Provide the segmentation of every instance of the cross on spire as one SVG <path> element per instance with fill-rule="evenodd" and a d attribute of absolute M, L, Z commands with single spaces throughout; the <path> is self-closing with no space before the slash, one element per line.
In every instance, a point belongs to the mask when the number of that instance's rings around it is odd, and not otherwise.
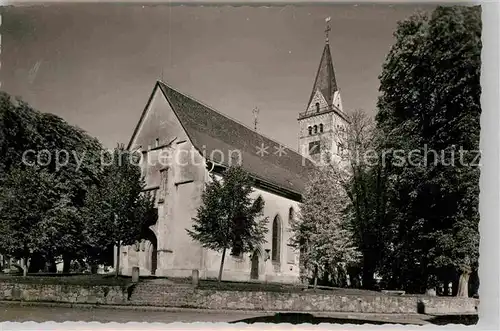
<path fill-rule="evenodd" d="M 327 44 L 329 41 L 329 33 L 331 30 L 329 22 L 330 22 L 331 18 L 332 17 L 328 17 L 325 19 L 326 25 L 327 25 L 325 30 L 326 42 Z"/>

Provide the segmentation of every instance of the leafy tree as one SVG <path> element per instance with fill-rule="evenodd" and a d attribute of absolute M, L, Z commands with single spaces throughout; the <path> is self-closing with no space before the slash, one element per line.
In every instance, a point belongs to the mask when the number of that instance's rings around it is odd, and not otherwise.
<path fill-rule="evenodd" d="M 82 212 L 86 221 L 85 233 L 88 238 L 86 252 L 92 264 L 106 261 L 109 257 L 109 252 L 115 245 L 117 249 L 117 258 L 116 275 L 119 275 L 119 263 L 120 259 L 119 252 L 121 246 L 134 244 L 138 240 L 144 237 L 146 230 L 157 221 L 157 213 L 152 197 L 148 194 L 142 193 L 145 185 L 141 172 L 133 153 L 126 150 L 121 144 L 113 150 L 111 164 L 105 167 L 102 181 L 91 189 L 86 198 L 85 205 Z"/>
<path fill-rule="evenodd" d="M 291 244 L 300 250 L 302 267 L 312 273 L 314 278 L 314 285 L 316 286 L 319 274 L 324 273 L 335 274 L 341 265 L 357 263 L 359 257 L 359 253 L 354 243 L 352 230 L 346 217 L 345 210 L 349 200 L 343 186 L 345 174 L 340 167 L 319 167 L 313 175 L 307 185 L 301 206 L 299 217 L 291 222 L 292 235 Z"/>
<path fill-rule="evenodd" d="M 45 253 L 45 244 L 40 245 L 41 229 L 41 225 L 48 217 L 48 213 L 52 207 L 56 204 L 59 199 L 58 192 L 55 191 L 54 176 L 46 171 L 36 171 L 33 169 L 22 170 L 16 169 L 5 176 L 0 194 L 0 250 L 10 256 L 27 261 L 32 254 L 36 254 Z M 44 195 L 39 193 L 44 191 Z"/>
<path fill-rule="evenodd" d="M 223 180 L 218 179 L 212 174 L 211 180 L 206 186 L 202 196 L 202 203 L 197 211 L 197 215 L 193 220 L 192 230 L 187 229 L 188 235 L 204 247 L 218 252 L 222 251 L 222 256 L 218 279 L 219 284 L 221 280 L 226 250 L 233 249 L 233 255 L 253 251 L 257 245 L 265 242 L 264 236 L 268 232 L 267 225 L 268 218 L 263 216 L 264 200 L 260 196 L 252 201 L 251 194 L 253 190 L 253 180 L 240 166 L 234 166 L 227 169 L 223 174 Z"/>
<path fill-rule="evenodd" d="M 111 166 L 104 168 L 101 163 L 102 147 L 100 143 L 80 129 L 70 125 L 57 116 L 38 112 L 22 101 L 13 101 L 6 93 L 0 93 L 0 230 L 0 251 L 15 257 L 30 260 L 30 272 L 37 272 L 46 262 L 62 256 L 64 263 L 64 271 L 69 272 L 71 260 L 88 260 L 93 263 L 105 261 L 115 244 L 130 244 L 143 234 L 143 229 L 156 221 L 156 214 L 151 199 L 140 194 L 144 186 L 141 176 L 140 169 L 122 147 L 115 149 Z"/>
<path fill-rule="evenodd" d="M 101 147 L 98 141 L 76 127 L 71 126 L 55 115 L 41 113 L 19 100 L 13 100 L 8 94 L 1 92 L 0 100 L 0 183 L 3 193 L 0 197 L 0 226 L 4 228 L 12 228 L 24 233 L 14 242 L 5 237 L 1 248 L 19 258 L 21 253 L 13 245 L 23 248 L 22 258 L 29 259 L 32 273 L 43 267 L 46 261 L 51 261 L 53 266 L 55 257 L 62 255 L 65 261 L 65 272 L 70 259 L 80 257 L 82 239 L 81 232 L 77 230 L 82 228 L 83 220 L 77 216 L 78 208 L 82 206 L 84 197 L 88 188 L 99 180 L 100 173 L 98 164 Z M 10 208 L 20 211 L 12 214 L 5 206 L 18 202 Z M 41 204 L 36 208 L 32 201 L 37 201 Z"/>
<path fill-rule="evenodd" d="M 354 240 L 362 255 L 361 262 L 362 282 L 363 288 L 374 289 L 374 275 L 381 261 L 385 245 L 385 234 L 382 226 L 386 221 L 386 186 L 387 182 L 381 162 L 381 158 L 376 150 L 381 138 L 373 120 L 367 113 L 361 110 L 357 110 L 347 115 L 348 123 L 339 136 L 340 144 L 343 148 L 340 156 L 346 170 L 349 175 L 343 185 L 349 200 L 346 210 L 346 214 L 351 224 L 354 235 Z"/>
<path fill-rule="evenodd" d="M 328 168 L 334 173 L 343 172 L 343 176 L 337 176 L 343 195 L 347 197 L 345 205 L 338 207 L 343 210 L 344 216 L 349 223 L 353 234 L 353 243 L 359 249 L 361 256 L 359 263 L 350 265 L 348 271 L 354 286 L 359 286 L 359 275 L 362 275 L 362 287 L 373 290 L 374 284 L 374 274 L 380 265 L 385 245 L 385 235 L 382 224 L 386 221 L 386 206 L 387 202 L 386 193 L 387 179 L 377 147 L 382 140 L 380 132 L 376 129 L 374 119 L 361 109 L 346 114 L 346 122 L 335 135 L 334 144 L 339 146 L 337 154 L 327 150 L 323 152 L 321 166 Z M 323 145 L 332 144 L 327 139 Z"/>
<path fill-rule="evenodd" d="M 56 115 L 38 112 L 21 100 L 13 101 L 8 94 L 0 92 L 0 156 L 0 168 L 4 171 L 0 173 L 0 181 L 3 174 L 8 174 L 12 167 L 24 169 L 35 165 L 50 172 L 56 174 L 57 179 L 66 183 L 65 187 L 69 194 L 73 204 L 81 205 L 87 188 L 95 183 L 99 182 L 99 177 L 101 173 L 100 158 L 102 147 L 98 140 L 90 136 L 82 130 L 67 123 Z"/>
<path fill-rule="evenodd" d="M 396 40 L 385 61 L 380 79 L 380 95 L 378 103 L 377 126 L 383 133 L 385 139 L 380 151 L 402 151 L 409 157 L 409 152 L 418 148 L 421 153 L 413 154 L 403 162 L 392 153 L 386 154 L 387 176 L 391 181 L 388 187 L 388 214 L 393 221 L 385 229 L 390 238 L 386 249 L 383 272 L 392 285 L 420 292 L 426 288 L 436 287 L 439 276 L 443 282 L 455 278 L 447 271 L 451 270 L 461 275 L 461 288 L 454 291 L 461 295 L 466 295 L 468 279 L 471 271 L 477 269 L 479 236 L 478 229 L 479 216 L 478 212 L 479 168 L 472 164 L 479 148 L 480 117 L 481 17 L 480 7 L 453 6 L 437 8 L 431 15 L 418 14 L 399 24 L 395 36 Z"/>
<path fill-rule="evenodd" d="M 83 223 L 79 219 L 78 210 L 71 205 L 68 197 L 60 194 L 60 184 L 56 179 L 54 175 L 45 170 L 40 170 L 33 168 L 28 168 L 24 170 L 14 169 L 9 173 L 0 192 L 0 227 L 1 231 L 0 238 L 0 250 L 13 257 L 26 261 L 30 260 L 29 271 L 36 272 L 45 266 L 39 261 L 50 261 L 55 266 L 55 258 L 62 255 L 81 256 L 81 250 L 84 239 L 81 231 Z"/>

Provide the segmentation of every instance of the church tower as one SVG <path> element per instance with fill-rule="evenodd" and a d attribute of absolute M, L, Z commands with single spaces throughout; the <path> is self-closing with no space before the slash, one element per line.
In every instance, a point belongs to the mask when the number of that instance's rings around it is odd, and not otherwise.
<path fill-rule="evenodd" d="M 299 153 L 315 161 L 319 161 L 326 151 L 334 155 L 340 152 L 341 146 L 338 138 L 347 123 L 347 118 L 343 110 L 340 94 L 335 75 L 333 63 L 330 50 L 328 34 L 330 30 L 329 21 L 328 17 L 327 23 L 325 44 L 311 94 L 305 111 L 300 113 L 298 118 L 299 126 Z"/>

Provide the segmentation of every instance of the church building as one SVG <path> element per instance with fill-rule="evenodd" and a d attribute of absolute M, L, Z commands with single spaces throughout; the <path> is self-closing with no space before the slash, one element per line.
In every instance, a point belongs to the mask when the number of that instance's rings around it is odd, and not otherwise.
<path fill-rule="evenodd" d="M 314 85 L 305 111 L 299 114 L 299 151 L 294 151 L 217 111 L 161 81 L 157 81 L 128 145 L 129 150 L 142 154 L 141 166 L 146 182 L 146 190 L 154 195 L 159 219 L 150 229 L 149 235 L 136 245 L 120 247 L 120 274 L 131 275 L 133 267 L 139 267 L 141 276 L 151 275 L 173 277 L 189 277 L 194 269 L 199 270 L 200 279 L 217 278 L 222 254 L 202 247 L 200 243 L 193 241 L 186 230 L 191 228 L 193 220 L 201 203 L 201 194 L 212 173 L 219 177 L 224 169 L 234 164 L 239 164 L 255 179 L 254 198 L 261 196 L 265 200 L 264 215 L 269 219 L 266 241 L 253 252 L 235 255 L 230 251 L 225 257 L 223 279 L 241 281 L 262 281 L 288 283 L 299 282 L 299 253 L 289 245 L 290 232 L 290 220 L 296 216 L 310 171 L 316 166 L 314 161 L 321 150 L 327 149 L 338 152 L 334 134 L 345 121 L 340 95 L 336 80 L 327 37 Z"/>

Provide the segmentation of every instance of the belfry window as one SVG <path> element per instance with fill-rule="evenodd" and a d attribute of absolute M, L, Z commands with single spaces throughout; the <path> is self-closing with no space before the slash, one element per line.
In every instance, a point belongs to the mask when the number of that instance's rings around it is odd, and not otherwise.
<path fill-rule="evenodd" d="M 323 124 L 319 124 L 319 132 L 322 133 L 323 131 Z"/>
<path fill-rule="evenodd" d="M 314 125 L 314 133 L 317 134 L 318 132 L 318 126 L 316 125 Z"/>
<path fill-rule="evenodd" d="M 310 126 L 309 125 L 308 130 L 309 135 L 312 135 L 312 127 Z"/>
<path fill-rule="evenodd" d="M 315 105 L 316 109 L 316 112 L 319 112 L 320 110 L 320 105 L 317 101 Z"/>

